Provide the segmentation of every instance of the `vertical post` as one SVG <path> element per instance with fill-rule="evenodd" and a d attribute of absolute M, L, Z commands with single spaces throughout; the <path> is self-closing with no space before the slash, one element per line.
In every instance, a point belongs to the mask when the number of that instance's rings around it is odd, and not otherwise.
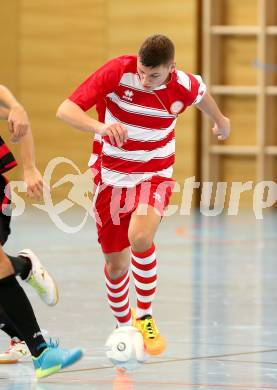
<path fill-rule="evenodd" d="M 257 80 L 259 91 L 257 98 L 257 149 L 258 149 L 256 165 L 256 177 L 257 181 L 261 181 L 265 179 L 265 152 L 266 130 L 266 70 L 262 68 L 261 69 L 257 68 Z M 260 29 L 259 28 L 258 43 L 257 51 L 258 57 L 258 61 L 262 64 L 266 64 L 266 0 L 258 0 L 258 22 Z"/>
<path fill-rule="evenodd" d="M 202 64 L 203 76 L 206 83 L 209 88 L 211 85 L 211 22 L 211 0 L 202 0 L 202 6 L 203 10 L 202 15 L 202 35 L 203 49 Z M 202 145 L 201 168 L 201 180 L 205 181 L 210 179 L 210 127 L 208 118 L 202 118 Z"/>

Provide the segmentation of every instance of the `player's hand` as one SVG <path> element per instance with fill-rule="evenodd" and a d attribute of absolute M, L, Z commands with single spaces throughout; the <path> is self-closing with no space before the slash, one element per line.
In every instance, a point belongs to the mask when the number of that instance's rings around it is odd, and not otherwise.
<path fill-rule="evenodd" d="M 11 108 L 8 118 L 8 125 L 11 137 L 10 136 L 11 143 L 15 143 L 19 142 L 22 137 L 24 137 L 27 132 L 30 125 L 28 116 L 26 112 L 22 106 L 18 105 Z"/>
<path fill-rule="evenodd" d="M 218 139 L 218 140 L 223 141 L 221 140 L 225 140 L 229 137 L 230 133 L 230 120 L 226 117 L 224 117 L 222 121 L 219 123 L 215 123 L 215 124 L 212 130 L 215 136 L 216 135 Z"/>
<path fill-rule="evenodd" d="M 104 136 L 108 136 L 112 145 L 120 147 L 124 144 L 128 137 L 128 133 L 126 127 L 120 123 L 118 122 L 117 122 L 112 124 L 108 125 L 102 130 L 101 135 Z"/>
<path fill-rule="evenodd" d="M 30 168 L 24 168 L 24 174 L 23 172 L 24 180 L 25 184 L 26 182 L 27 188 L 27 196 L 31 198 L 33 198 L 37 200 L 41 200 L 42 199 L 43 189 L 43 180 L 41 175 L 39 171 L 36 167 L 32 167 Z"/>

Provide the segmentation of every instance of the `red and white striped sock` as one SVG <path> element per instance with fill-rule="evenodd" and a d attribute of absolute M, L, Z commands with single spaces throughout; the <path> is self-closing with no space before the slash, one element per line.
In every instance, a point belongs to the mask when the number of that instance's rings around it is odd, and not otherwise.
<path fill-rule="evenodd" d="M 152 304 L 154 297 L 156 289 L 157 281 L 157 266 L 155 248 L 154 243 L 151 248 L 146 251 L 142 253 L 131 250 L 132 255 L 131 266 L 132 272 L 134 279 L 135 286 L 137 298 L 137 304 L 136 315 L 138 319 L 148 314 L 152 315 Z"/>
<path fill-rule="evenodd" d="M 109 304 L 113 314 L 117 321 L 118 326 L 132 325 L 132 318 L 129 297 L 129 280 L 130 282 L 129 270 L 123 275 L 119 278 L 113 281 L 109 276 L 106 265 L 104 270 L 105 274 L 105 279 L 107 296 Z"/>

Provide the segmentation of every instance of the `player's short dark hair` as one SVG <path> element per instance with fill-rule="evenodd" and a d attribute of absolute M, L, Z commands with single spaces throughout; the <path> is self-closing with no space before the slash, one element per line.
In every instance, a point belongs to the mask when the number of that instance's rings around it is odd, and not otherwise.
<path fill-rule="evenodd" d="M 163 35 L 159 34 L 155 34 L 148 37 L 142 44 L 139 50 L 138 54 L 140 61 L 144 66 L 151 67 L 155 67 L 161 65 L 167 65 L 169 62 L 174 60 L 175 49 L 172 41 L 167 37 Z"/>

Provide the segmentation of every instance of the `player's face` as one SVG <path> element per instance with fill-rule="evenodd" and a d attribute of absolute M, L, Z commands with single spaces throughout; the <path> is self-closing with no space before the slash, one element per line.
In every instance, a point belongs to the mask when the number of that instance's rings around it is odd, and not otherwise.
<path fill-rule="evenodd" d="M 148 90 L 152 90 L 164 84 L 170 80 L 171 74 L 173 71 L 175 66 L 174 62 L 167 65 L 160 65 L 156 67 L 149 67 L 145 66 L 141 63 L 139 59 L 138 58 L 137 65 L 137 69 L 140 79 L 141 82 L 144 88 Z"/>

